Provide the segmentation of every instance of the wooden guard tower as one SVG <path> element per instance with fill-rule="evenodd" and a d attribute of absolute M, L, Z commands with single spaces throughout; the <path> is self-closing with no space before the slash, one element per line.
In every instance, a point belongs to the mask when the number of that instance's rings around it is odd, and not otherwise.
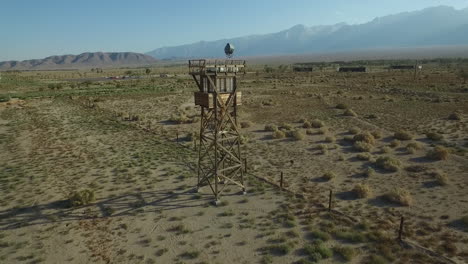
<path fill-rule="evenodd" d="M 237 90 L 237 80 L 236 78 L 238 74 L 245 74 L 245 61 L 241 60 L 223 60 L 209 61 L 203 60 L 189 60 L 189 74 L 193 77 L 200 91 L 194 93 L 195 104 L 201 107 L 201 115 L 198 162 L 198 176 L 197 191 L 200 187 L 208 185 L 215 196 L 215 203 L 219 202 L 219 199 L 226 186 L 231 184 L 239 186 L 244 194 L 245 188 L 243 176 L 244 172 L 240 149 L 241 139 L 238 127 L 237 116 L 237 106 L 241 105 L 241 92 Z"/>

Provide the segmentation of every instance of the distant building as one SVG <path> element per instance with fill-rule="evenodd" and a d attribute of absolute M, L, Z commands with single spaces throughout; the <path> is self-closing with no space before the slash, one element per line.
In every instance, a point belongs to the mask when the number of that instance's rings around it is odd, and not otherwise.
<path fill-rule="evenodd" d="M 390 66 L 390 69 L 395 70 L 414 70 L 415 68 L 415 66 L 413 65 L 394 65 Z"/>
<path fill-rule="evenodd" d="M 359 66 L 361 67 L 340 67 L 336 70 L 339 72 L 367 72 L 367 68 L 365 67 Z"/>

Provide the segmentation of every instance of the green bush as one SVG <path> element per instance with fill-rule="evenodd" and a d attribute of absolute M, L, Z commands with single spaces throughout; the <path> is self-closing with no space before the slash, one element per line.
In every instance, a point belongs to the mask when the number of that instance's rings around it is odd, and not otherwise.
<path fill-rule="evenodd" d="M 266 126 L 265 124 L 264 130 L 267 131 L 273 132 L 279 129 L 278 128 L 276 125 L 271 124 L 267 124 Z"/>
<path fill-rule="evenodd" d="M 439 141 L 443 139 L 443 136 L 440 134 L 433 132 L 428 132 L 427 134 L 426 132 L 426 137 L 431 140 L 435 141 Z"/>
<path fill-rule="evenodd" d="M 279 130 L 275 130 L 277 131 L 274 131 L 272 137 L 275 139 L 281 139 L 286 137 L 286 135 L 283 131 Z"/>
<path fill-rule="evenodd" d="M 434 160 L 447 160 L 449 156 L 449 150 L 441 146 L 436 146 L 435 148 L 429 151 L 426 155 L 427 158 Z"/>
<path fill-rule="evenodd" d="M 333 250 L 336 254 L 340 256 L 347 261 L 351 261 L 357 254 L 354 248 L 343 246 L 335 246 L 333 249 Z"/>
<path fill-rule="evenodd" d="M 391 190 L 391 191 L 384 195 L 384 198 L 389 201 L 393 203 L 396 203 L 404 206 L 408 206 L 412 204 L 413 202 L 412 196 L 408 190 L 401 188 L 395 188 Z"/>
<path fill-rule="evenodd" d="M 316 119 L 312 121 L 311 124 L 313 128 L 319 128 L 324 127 L 324 122 L 320 120 Z"/>
<path fill-rule="evenodd" d="M 373 148 L 374 147 L 370 144 L 362 141 L 358 141 L 353 144 L 353 148 L 358 151 L 363 152 L 371 152 Z"/>
<path fill-rule="evenodd" d="M 358 115 L 351 109 L 347 109 L 344 113 L 345 116 L 355 117 Z"/>
<path fill-rule="evenodd" d="M 413 139 L 413 135 L 409 132 L 407 131 L 401 130 L 394 133 L 394 138 L 399 140 L 403 140 L 404 141 Z"/>
<path fill-rule="evenodd" d="M 304 247 L 304 251 L 308 256 L 311 260 L 316 262 L 321 260 L 324 259 L 330 258 L 333 254 L 332 250 L 326 247 L 323 243 L 319 242 L 315 242 L 313 243 Z"/>
<path fill-rule="evenodd" d="M 68 201 L 69 201 L 69 205 L 72 207 L 76 207 L 80 206 L 87 205 L 95 201 L 95 194 L 93 190 L 85 189 L 83 190 L 77 191 L 70 194 Z"/>
<path fill-rule="evenodd" d="M 362 132 L 364 133 L 360 133 L 354 136 L 353 140 L 356 142 L 364 142 L 373 145 L 376 143 L 374 136 L 371 133 L 367 132 Z"/>
<path fill-rule="evenodd" d="M 335 178 L 336 176 L 337 175 L 333 172 L 329 171 L 329 172 L 324 173 L 323 178 L 329 181 Z"/>
<path fill-rule="evenodd" d="M 395 172 L 399 170 L 401 166 L 401 162 L 397 159 L 386 156 L 382 156 L 378 158 L 375 163 L 377 167 L 388 171 Z"/>
<path fill-rule="evenodd" d="M 244 121 L 240 123 L 241 128 L 248 128 L 252 126 L 253 124 L 252 122 L 248 121 Z"/>

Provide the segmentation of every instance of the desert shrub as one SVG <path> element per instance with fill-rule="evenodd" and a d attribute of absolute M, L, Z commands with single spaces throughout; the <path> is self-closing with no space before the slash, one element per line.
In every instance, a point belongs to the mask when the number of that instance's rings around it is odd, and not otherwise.
<path fill-rule="evenodd" d="M 292 131 L 292 137 L 297 141 L 303 140 L 304 138 L 304 134 L 299 130 L 296 130 Z"/>
<path fill-rule="evenodd" d="M 393 150 L 390 148 L 391 147 L 385 146 L 381 148 L 381 152 L 384 153 L 388 154 L 389 153 Z"/>
<path fill-rule="evenodd" d="M 438 170 L 435 170 L 435 171 L 431 173 L 434 178 L 434 179 L 438 185 L 444 186 L 448 185 L 449 181 L 448 175 L 445 173 Z"/>
<path fill-rule="evenodd" d="M 340 103 L 336 105 L 337 110 L 338 109 L 342 109 L 343 110 L 348 109 L 348 106 L 347 105 L 343 103 Z"/>
<path fill-rule="evenodd" d="M 354 137 L 352 136 L 344 136 L 343 140 L 347 142 L 354 142 Z"/>
<path fill-rule="evenodd" d="M 319 129 L 317 133 L 321 135 L 327 134 L 328 132 L 328 128 L 324 127 L 323 127 L 319 128 Z"/>
<path fill-rule="evenodd" d="M 254 124 L 250 121 L 244 121 L 240 123 L 241 128 L 248 128 L 252 126 Z"/>
<path fill-rule="evenodd" d="M 279 130 L 277 130 L 273 132 L 272 137 L 275 139 L 281 139 L 286 137 L 286 135 L 283 131 Z"/>
<path fill-rule="evenodd" d="M 444 147 L 440 146 L 436 146 L 435 148 L 429 151 L 428 152 L 426 155 L 427 158 L 434 160 L 447 160 L 449 155 L 449 150 Z"/>
<path fill-rule="evenodd" d="M 306 132 L 307 135 L 313 135 L 314 133 L 312 129 L 307 129 Z"/>
<path fill-rule="evenodd" d="M 324 179 L 328 181 L 329 181 L 335 178 L 336 176 L 337 175 L 333 172 L 330 171 L 326 172 L 325 172 L 323 176 Z"/>
<path fill-rule="evenodd" d="M 390 202 L 398 204 L 405 206 L 410 206 L 413 202 L 413 200 L 409 191 L 405 189 L 401 188 L 394 188 L 389 192 L 384 195 L 384 198 Z"/>
<path fill-rule="evenodd" d="M 394 133 L 394 138 L 399 140 L 403 140 L 404 141 L 413 139 L 413 135 L 409 132 L 407 131 L 401 130 Z"/>
<path fill-rule="evenodd" d="M 293 126 L 287 123 L 282 123 L 280 126 L 280 128 L 287 130 L 291 130 L 293 127 Z"/>
<path fill-rule="evenodd" d="M 378 139 L 382 138 L 382 132 L 378 130 L 374 131 L 372 131 L 371 134 L 375 139 Z"/>
<path fill-rule="evenodd" d="M 333 246 L 333 251 L 347 261 L 351 261 L 357 254 L 355 250 L 351 247 L 345 246 L 335 246 L 334 248 Z"/>
<path fill-rule="evenodd" d="M 373 168 L 366 168 L 363 174 L 365 175 L 363 176 L 370 177 L 374 176 L 376 172 L 375 171 Z"/>
<path fill-rule="evenodd" d="M 449 115 L 449 119 L 452 120 L 460 121 L 462 118 L 461 114 L 457 112 L 455 112 Z"/>
<path fill-rule="evenodd" d="M 170 121 L 178 124 L 182 124 L 191 123 L 194 121 L 188 117 L 187 117 L 185 113 L 177 113 L 179 114 L 172 114 L 169 120 Z"/>
<path fill-rule="evenodd" d="M 369 258 L 368 264 L 387 264 L 388 262 L 384 257 L 377 255 L 371 255 Z"/>
<path fill-rule="evenodd" d="M 426 132 L 426 137 L 431 140 L 435 141 L 439 141 L 443 139 L 443 136 L 440 134 L 433 132 L 428 132 L 427 134 Z"/>
<path fill-rule="evenodd" d="M 279 129 L 278 128 L 276 125 L 271 124 L 267 124 L 266 126 L 265 124 L 264 130 L 267 131 L 273 132 Z"/>
<path fill-rule="evenodd" d="M 266 247 L 266 251 L 267 249 L 270 253 L 280 255 L 285 255 L 291 252 L 292 248 L 291 245 L 287 244 L 274 244 L 276 245 L 271 245 Z"/>
<path fill-rule="evenodd" d="M 353 127 L 351 128 L 347 131 L 351 134 L 355 135 L 361 132 L 361 130 L 357 127 Z"/>
<path fill-rule="evenodd" d="M 199 257 L 200 253 L 199 251 L 188 251 L 186 252 L 185 252 L 180 255 L 182 258 L 191 259 L 195 259 Z"/>
<path fill-rule="evenodd" d="M 358 141 L 353 144 L 353 148 L 358 151 L 364 152 L 368 152 L 372 151 L 373 146 L 370 144 L 362 141 Z"/>
<path fill-rule="evenodd" d="M 333 234 L 337 239 L 345 241 L 351 243 L 362 243 L 366 241 L 367 239 L 364 233 L 355 231 L 338 230 L 334 230 L 333 233 Z"/>
<path fill-rule="evenodd" d="M 330 258 L 333 254 L 332 250 L 326 247 L 322 242 L 317 241 L 313 243 L 304 247 L 304 251 L 308 256 L 311 260 L 317 262 L 323 259 Z"/>
<path fill-rule="evenodd" d="M 353 140 L 356 142 L 364 142 L 373 145 L 375 144 L 375 139 L 373 135 L 371 133 L 367 132 L 362 132 L 364 133 L 360 133 L 354 136 Z"/>
<path fill-rule="evenodd" d="M 400 146 L 401 144 L 402 143 L 398 140 L 396 139 L 390 142 L 390 147 L 392 148 L 396 148 Z"/>
<path fill-rule="evenodd" d="M 360 184 L 355 185 L 352 191 L 358 198 L 366 198 L 372 195 L 372 191 L 369 185 L 365 184 L 364 184 L 358 183 Z"/>
<path fill-rule="evenodd" d="M 310 235 L 314 240 L 328 241 L 330 239 L 330 235 L 327 233 L 319 230 L 313 229 L 311 229 L 310 232 L 311 232 Z"/>
<path fill-rule="evenodd" d="M 69 202 L 69 206 L 72 207 L 76 207 L 85 205 L 89 204 L 95 200 L 95 194 L 93 190 L 85 189 L 83 190 L 78 191 L 71 193 L 68 200 Z"/>
<path fill-rule="evenodd" d="M 325 139 L 326 142 L 331 143 L 335 143 L 336 142 L 336 138 L 332 136 L 327 136 Z"/>
<path fill-rule="evenodd" d="M 312 126 L 312 124 L 308 121 L 304 121 L 302 127 L 305 128 L 311 128 Z"/>
<path fill-rule="evenodd" d="M 411 142 L 406 145 L 406 149 L 411 148 L 417 150 L 423 149 L 422 148 L 422 147 L 421 143 L 417 142 Z"/>
<path fill-rule="evenodd" d="M 324 122 L 320 120 L 316 119 L 311 122 L 311 126 L 314 128 L 319 128 L 324 127 Z"/>
<path fill-rule="evenodd" d="M 378 168 L 394 172 L 399 170 L 401 166 L 401 162 L 398 159 L 386 156 L 382 156 L 378 158 L 377 159 L 375 163 Z"/>
<path fill-rule="evenodd" d="M 345 117 L 346 116 L 356 117 L 358 115 L 351 109 L 347 109 L 344 113 Z"/>

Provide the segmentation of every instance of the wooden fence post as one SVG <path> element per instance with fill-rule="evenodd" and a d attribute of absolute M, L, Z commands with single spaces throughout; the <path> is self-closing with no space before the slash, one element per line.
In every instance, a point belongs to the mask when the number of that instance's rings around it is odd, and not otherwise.
<path fill-rule="evenodd" d="M 282 171 L 281 170 L 280 181 L 280 188 L 283 189 L 283 183 L 284 177 L 282 176 L 284 176 Z"/>
<path fill-rule="evenodd" d="M 404 224 L 404 218 L 402 215 L 401 217 L 399 231 L 398 236 L 398 240 L 401 241 L 402 241 L 403 230 Z"/>

